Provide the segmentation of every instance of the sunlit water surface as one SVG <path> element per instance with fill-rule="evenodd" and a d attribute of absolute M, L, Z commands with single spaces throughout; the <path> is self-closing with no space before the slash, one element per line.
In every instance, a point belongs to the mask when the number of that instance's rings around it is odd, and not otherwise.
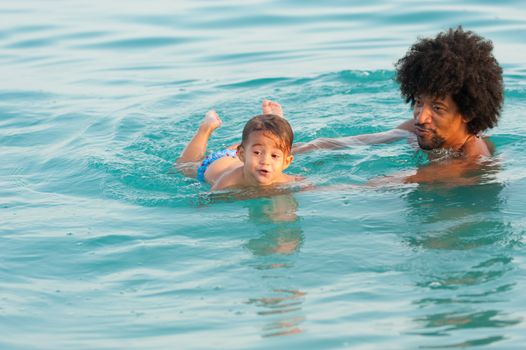
<path fill-rule="evenodd" d="M 526 255 L 525 250 L 526 148 L 526 13 L 522 1 L 373 1 L 363 5 L 340 1 L 81 1 L 28 1 L 0 3 L 0 269 L 0 349 L 355 349 L 480 348 L 523 349 L 526 342 Z M 414 171 L 426 158 L 404 141 L 386 145 L 360 146 L 333 152 L 316 152 L 297 156 L 289 173 L 306 175 L 313 184 L 327 189 L 242 201 L 211 201 L 206 194 L 210 187 L 172 172 L 171 166 L 208 109 L 215 108 L 225 121 L 209 143 L 212 150 L 237 142 L 245 120 L 258 113 L 262 98 L 272 98 L 282 103 L 299 141 L 388 130 L 410 116 L 393 81 L 393 64 L 419 36 L 428 36 L 460 24 L 492 40 L 505 73 L 506 100 L 500 125 L 489 133 L 497 148 L 497 170 L 485 175 L 478 186 L 447 186 L 333 187 L 347 184 L 360 185 L 376 177 Z"/>

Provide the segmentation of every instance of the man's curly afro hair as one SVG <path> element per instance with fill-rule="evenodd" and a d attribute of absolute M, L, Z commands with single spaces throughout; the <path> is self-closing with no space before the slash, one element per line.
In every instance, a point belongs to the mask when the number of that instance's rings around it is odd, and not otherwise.
<path fill-rule="evenodd" d="M 430 38 L 419 39 L 401 59 L 395 64 L 396 72 L 396 81 L 399 83 L 402 97 L 414 107 L 415 99 L 420 94 L 443 98 L 450 94 L 457 105 L 460 113 L 468 122 L 468 131 L 472 134 L 476 134 L 496 126 L 503 103 L 503 85 L 502 70 L 492 53 L 493 43 L 470 31 L 465 31 L 460 27 L 437 34 L 436 38 Z"/>

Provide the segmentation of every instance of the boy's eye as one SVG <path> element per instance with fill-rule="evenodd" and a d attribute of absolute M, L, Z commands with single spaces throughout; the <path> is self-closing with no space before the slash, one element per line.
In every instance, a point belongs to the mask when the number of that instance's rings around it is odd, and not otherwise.
<path fill-rule="evenodd" d="M 272 157 L 275 159 L 279 159 L 280 156 L 277 154 L 272 154 Z"/>
<path fill-rule="evenodd" d="M 262 152 L 260 151 L 254 151 L 252 152 L 256 155 L 258 155 Z"/>

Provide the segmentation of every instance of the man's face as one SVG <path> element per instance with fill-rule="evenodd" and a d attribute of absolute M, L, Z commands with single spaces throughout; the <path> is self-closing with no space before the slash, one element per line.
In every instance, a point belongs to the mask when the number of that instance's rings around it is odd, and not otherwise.
<path fill-rule="evenodd" d="M 466 124 L 461 114 L 459 112 L 457 106 L 449 94 L 444 98 L 433 97 L 426 95 L 420 95 L 415 98 L 415 104 L 413 110 L 415 132 L 420 148 L 427 150 L 431 150 L 441 148 L 451 148 L 455 149 L 461 147 L 465 141 Z"/>

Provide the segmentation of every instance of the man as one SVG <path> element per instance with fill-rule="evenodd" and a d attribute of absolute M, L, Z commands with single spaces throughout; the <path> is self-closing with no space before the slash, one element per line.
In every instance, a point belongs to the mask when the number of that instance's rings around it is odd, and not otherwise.
<path fill-rule="evenodd" d="M 346 147 L 357 144 L 369 144 L 391 142 L 412 134 L 416 135 L 419 147 L 427 151 L 431 161 L 435 155 L 444 153 L 436 150 L 446 150 L 453 156 L 439 162 L 432 162 L 426 167 L 419 168 L 415 175 L 404 178 L 404 182 L 460 181 L 474 171 L 480 169 L 481 160 L 491 155 L 492 151 L 491 144 L 480 135 L 497 124 L 503 102 L 503 87 L 502 70 L 492 53 L 493 47 L 491 42 L 470 31 L 464 31 L 461 26 L 438 34 L 435 38 L 419 39 L 396 64 L 396 80 L 400 85 L 401 94 L 406 103 L 410 101 L 413 111 L 413 119 L 406 121 L 393 130 L 381 133 L 360 135 L 333 139 L 321 138 L 293 147 L 293 153 L 300 153 L 316 149 L 333 149 Z"/>

